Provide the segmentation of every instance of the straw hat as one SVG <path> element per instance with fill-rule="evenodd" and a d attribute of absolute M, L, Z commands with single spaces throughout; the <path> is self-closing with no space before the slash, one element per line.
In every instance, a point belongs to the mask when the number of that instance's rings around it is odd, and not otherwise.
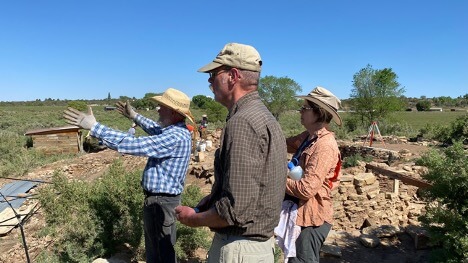
<path fill-rule="evenodd" d="M 326 89 L 322 87 L 317 86 L 316 88 L 312 90 L 309 94 L 305 95 L 297 96 L 299 98 L 307 100 L 312 102 L 319 106 L 328 112 L 333 116 L 333 119 L 340 127 L 342 123 L 341 117 L 336 113 L 341 106 L 341 102 L 336 96 Z"/>
<path fill-rule="evenodd" d="M 155 96 L 151 98 L 157 102 L 176 111 L 189 119 L 193 123 L 195 122 L 189 108 L 190 106 L 190 98 L 184 93 L 178 90 L 172 88 L 168 88 L 161 96 Z"/>

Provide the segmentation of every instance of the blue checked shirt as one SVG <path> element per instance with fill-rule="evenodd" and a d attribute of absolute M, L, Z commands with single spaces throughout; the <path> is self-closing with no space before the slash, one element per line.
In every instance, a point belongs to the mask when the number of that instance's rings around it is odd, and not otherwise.
<path fill-rule="evenodd" d="M 102 140 L 104 145 L 111 149 L 116 150 L 121 153 L 138 156 L 145 156 L 149 158 L 143 173 L 142 182 L 143 189 L 149 192 L 156 193 L 179 194 L 183 191 L 185 178 L 189 163 L 191 151 L 191 136 L 184 122 L 177 123 L 164 128 L 154 121 L 137 114 L 134 122 L 140 126 L 149 136 L 137 137 L 130 136 L 125 132 L 115 130 L 101 124 L 97 123 L 91 128 L 90 135 Z"/>

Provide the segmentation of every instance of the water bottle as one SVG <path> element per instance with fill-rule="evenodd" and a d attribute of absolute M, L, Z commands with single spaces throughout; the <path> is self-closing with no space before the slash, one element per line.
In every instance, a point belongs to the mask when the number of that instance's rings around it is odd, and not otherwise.
<path fill-rule="evenodd" d="M 293 159 L 288 163 L 288 167 L 289 171 L 288 175 L 291 179 L 295 180 L 299 180 L 302 178 L 303 172 L 302 168 L 301 167 L 297 165 L 297 159 Z"/>

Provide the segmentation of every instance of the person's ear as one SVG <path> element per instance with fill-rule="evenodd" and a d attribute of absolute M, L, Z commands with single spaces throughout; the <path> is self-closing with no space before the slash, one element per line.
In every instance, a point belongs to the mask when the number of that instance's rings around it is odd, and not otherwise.
<path fill-rule="evenodd" d="M 236 68 L 232 68 L 230 72 L 230 80 L 232 80 L 239 81 L 237 80 L 241 78 L 240 71 Z"/>

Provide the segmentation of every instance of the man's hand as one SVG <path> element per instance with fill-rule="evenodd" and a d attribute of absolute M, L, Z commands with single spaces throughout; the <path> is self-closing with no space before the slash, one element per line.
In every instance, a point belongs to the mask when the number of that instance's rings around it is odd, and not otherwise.
<path fill-rule="evenodd" d="M 192 227 L 196 227 L 198 226 L 195 222 L 193 218 L 194 215 L 196 215 L 196 213 L 194 209 L 190 207 L 184 206 L 177 206 L 175 209 L 176 214 L 176 218 L 183 224 Z"/>
<path fill-rule="evenodd" d="M 89 105 L 88 108 L 88 112 L 87 114 L 70 107 L 66 110 L 65 109 L 64 114 L 63 116 L 68 124 L 74 125 L 87 130 L 90 130 L 97 121 L 96 120 L 93 114 L 92 109 Z"/>
<path fill-rule="evenodd" d="M 229 223 L 224 219 L 219 216 L 214 207 L 208 210 L 197 213 L 193 208 L 185 206 L 177 206 L 175 209 L 176 214 L 176 218 L 183 224 L 192 227 L 196 227 L 205 226 L 215 228 L 219 228 L 228 227 Z"/>
<path fill-rule="evenodd" d="M 119 101 L 116 103 L 117 109 L 121 114 L 128 118 L 132 120 L 136 117 L 137 112 L 134 111 L 128 100 L 127 99 L 126 103 Z"/>

